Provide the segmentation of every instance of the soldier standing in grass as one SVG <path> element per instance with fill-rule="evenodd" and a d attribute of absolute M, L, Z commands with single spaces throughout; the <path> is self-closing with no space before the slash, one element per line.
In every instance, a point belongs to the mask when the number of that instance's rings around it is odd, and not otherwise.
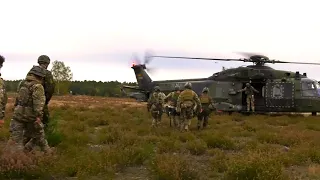
<path fill-rule="evenodd" d="M 43 128 L 43 124 L 41 120 L 43 117 L 43 110 L 45 102 L 45 98 L 44 89 L 42 84 L 45 76 L 45 70 L 38 66 L 34 66 L 27 75 L 25 80 L 21 84 L 18 94 L 16 105 L 14 111 L 13 116 L 10 123 L 10 138 L 8 143 L 9 145 L 13 144 L 18 151 L 26 150 L 28 151 L 32 150 L 34 146 L 39 145 L 44 152 L 50 152 L 51 150 L 45 137 L 45 133 Z"/>
<path fill-rule="evenodd" d="M 203 128 L 207 127 L 208 123 L 209 116 L 213 107 L 213 101 L 209 94 L 209 88 L 205 87 L 204 89 L 203 87 L 202 93 L 199 98 L 201 103 L 202 109 L 198 115 L 198 129 L 202 128 L 200 127 L 202 126 Z"/>
<path fill-rule="evenodd" d="M 48 67 L 50 63 L 50 58 L 46 55 L 42 55 L 38 57 L 38 63 L 41 68 L 44 68 L 45 72 L 45 76 L 44 78 L 43 85 L 45 93 L 46 100 L 45 103 L 43 110 L 43 119 L 42 121 L 45 127 L 45 129 L 48 125 L 49 119 L 50 114 L 49 113 L 48 105 L 53 95 L 55 87 L 55 85 L 51 71 L 47 70 Z M 18 86 L 17 91 L 19 91 L 20 87 L 24 80 L 23 80 L 19 82 Z M 16 103 L 13 105 L 16 106 Z"/>
<path fill-rule="evenodd" d="M 6 107 L 7 101 L 8 100 L 6 90 L 5 83 L 2 77 L 1 76 L 1 72 L 0 74 L 0 129 L 4 124 L 5 111 Z M 5 59 L 4 57 L 0 55 L 0 69 L 2 68 L 4 61 L 5 63 Z"/>
<path fill-rule="evenodd" d="M 50 63 L 50 58 L 46 55 L 42 55 L 38 57 L 38 62 L 39 66 L 45 69 L 45 74 L 44 81 L 43 85 L 45 93 L 45 99 L 46 97 L 45 104 L 43 110 L 43 123 L 45 127 L 45 129 L 48 125 L 49 119 L 50 114 L 49 113 L 48 105 L 53 95 L 55 87 L 55 85 L 52 73 L 48 70 L 47 69 Z"/>
<path fill-rule="evenodd" d="M 185 131 L 189 131 L 189 127 L 191 123 L 191 120 L 193 117 L 194 110 L 195 106 L 198 112 L 202 107 L 198 95 L 192 90 L 192 86 L 190 82 L 187 82 L 184 87 L 185 87 L 185 90 L 181 92 L 177 100 L 177 110 L 178 114 L 180 111 L 180 120 L 181 120 L 180 125 L 180 129 L 182 132 L 184 128 Z"/>
<path fill-rule="evenodd" d="M 160 123 L 163 111 L 164 99 L 163 93 L 162 95 L 160 89 L 159 85 L 154 87 L 154 91 L 151 95 L 148 101 L 147 106 L 148 112 L 152 111 L 151 112 L 152 118 L 152 126 L 158 126 Z"/>
<path fill-rule="evenodd" d="M 252 112 L 255 112 L 254 99 L 254 92 L 259 93 L 259 91 L 257 90 L 248 83 L 246 83 L 246 87 L 238 91 L 239 92 L 241 92 L 245 91 L 246 97 L 247 108 L 247 112 L 251 111 L 250 110 L 250 103 L 251 105 Z"/>
<path fill-rule="evenodd" d="M 168 94 L 165 98 L 165 100 L 169 100 L 170 101 L 169 105 L 172 107 L 168 108 L 170 121 L 170 126 L 172 120 L 175 127 L 179 127 L 179 120 L 177 119 L 178 115 L 176 111 L 177 103 L 178 98 L 180 94 L 180 88 L 179 86 L 175 86 L 175 91 L 172 92 Z"/>

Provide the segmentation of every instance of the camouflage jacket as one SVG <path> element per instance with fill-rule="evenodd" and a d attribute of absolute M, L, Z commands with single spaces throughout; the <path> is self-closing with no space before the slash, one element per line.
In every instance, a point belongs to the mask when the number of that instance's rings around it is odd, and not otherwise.
<path fill-rule="evenodd" d="M 5 84 L 4 80 L 0 77 L 0 120 L 3 120 L 5 116 L 5 111 L 8 98 L 7 96 Z"/>
<path fill-rule="evenodd" d="M 170 105 L 176 107 L 177 101 L 180 94 L 180 92 L 175 91 L 170 93 L 165 97 L 165 100 L 169 100 L 170 101 Z"/>
<path fill-rule="evenodd" d="M 199 96 L 199 97 L 201 104 L 203 108 L 208 108 L 210 104 L 212 107 L 213 102 L 212 98 L 207 94 L 204 94 L 204 93 Z"/>
<path fill-rule="evenodd" d="M 192 105 L 193 106 L 197 105 L 197 109 L 201 109 L 202 107 L 200 100 L 198 96 L 194 91 L 190 89 L 185 89 L 187 90 L 182 91 L 179 96 L 177 102 L 177 108 L 179 108 L 180 109 L 182 104 L 184 104 L 184 103 L 188 106 Z"/>
<path fill-rule="evenodd" d="M 46 100 L 45 104 L 48 105 L 53 95 L 55 88 L 55 81 L 54 83 L 52 72 L 46 69 L 45 68 L 46 74 L 46 76 L 45 76 L 43 84 L 42 84 L 44 88 Z M 22 82 L 21 80 L 18 86 L 17 91 L 19 91 L 21 84 L 26 80 L 22 80 Z"/>
<path fill-rule="evenodd" d="M 161 106 L 162 107 L 164 103 L 164 98 L 166 97 L 162 94 L 164 93 L 158 92 L 153 92 L 151 96 L 149 97 L 147 107 L 148 105 L 148 109 L 150 109 L 152 105 L 156 106 L 157 107 Z"/>
<path fill-rule="evenodd" d="M 45 93 L 46 100 L 45 104 L 48 104 L 50 101 L 53 95 L 55 88 L 55 84 L 52 73 L 50 72 L 52 71 L 46 70 L 46 75 L 44 79 L 44 83 L 43 85 Z"/>
<path fill-rule="evenodd" d="M 253 92 L 258 92 L 254 87 L 250 86 L 251 87 L 246 87 L 238 91 L 241 92 L 245 91 L 245 94 L 251 96 L 249 95 L 253 95 L 255 93 Z"/>
<path fill-rule="evenodd" d="M 17 106 L 15 107 L 13 117 L 14 119 L 26 122 L 30 122 L 35 121 L 38 116 L 39 118 L 43 117 L 43 110 L 45 102 L 45 95 L 43 85 L 41 84 L 42 82 L 31 75 L 28 75 L 25 80 L 21 83 L 20 88 L 18 93 L 17 102 L 16 101 Z"/>

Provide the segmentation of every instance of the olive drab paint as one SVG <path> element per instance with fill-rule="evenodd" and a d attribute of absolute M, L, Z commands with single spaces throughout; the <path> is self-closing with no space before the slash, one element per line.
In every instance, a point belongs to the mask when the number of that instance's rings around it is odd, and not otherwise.
<path fill-rule="evenodd" d="M 217 110 L 233 112 L 247 112 L 246 94 L 238 91 L 244 88 L 247 82 L 260 92 L 254 94 L 255 112 L 311 112 L 314 114 L 320 111 L 320 84 L 315 80 L 308 78 L 307 73 L 294 72 L 282 70 L 277 70 L 265 65 L 267 63 L 284 63 L 320 65 L 320 63 L 292 62 L 287 62 L 275 60 L 270 60 L 268 57 L 260 55 L 253 55 L 243 59 L 224 59 L 208 58 L 186 57 L 154 56 L 149 57 L 167 58 L 190 59 L 222 61 L 237 61 L 254 63 L 254 65 L 242 66 L 234 68 L 225 69 L 221 71 L 217 72 L 206 78 L 184 79 L 169 80 L 157 81 L 152 81 L 146 72 L 145 64 L 139 64 L 132 67 L 136 76 L 138 84 L 138 88 L 130 87 L 124 87 L 134 89 L 142 93 L 148 98 L 154 87 L 159 86 L 164 93 L 168 94 L 173 91 L 175 86 L 183 87 L 186 82 L 192 83 L 192 90 L 200 95 L 205 87 L 209 87 L 209 95 L 214 99 Z M 141 73 L 143 78 L 139 78 Z"/>

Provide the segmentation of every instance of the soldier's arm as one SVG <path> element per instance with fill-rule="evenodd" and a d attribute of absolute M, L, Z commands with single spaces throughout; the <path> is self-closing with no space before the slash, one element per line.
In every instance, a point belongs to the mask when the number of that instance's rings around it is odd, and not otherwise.
<path fill-rule="evenodd" d="M 52 73 L 50 72 L 52 71 L 47 70 L 46 75 L 45 86 L 44 86 L 46 90 L 45 94 L 46 100 L 46 104 L 48 104 L 52 97 L 55 89 L 55 84 Z"/>
<path fill-rule="evenodd" d="M 257 93 L 259 93 L 259 91 L 255 89 L 255 88 L 251 86 L 252 90 L 256 92 Z"/>
<path fill-rule="evenodd" d="M 7 102 L 7 96 L 5 86 L 3 79 L 0 79 L 0 120 L 3 120 L 5 116 L 5 110 Z"/>
<path fill-rule="evenodd" d="M 246 90 L 246 87 L 242 89 L 237 91 L 238 92 L 242 92 Z"/>
<path fill-rule="evenodd" d="M 40 118 L 40 120 L 42 116 L 43 118 L 43 110 L 45 102 L 45 95 L 43 86 L 40 84 L 35 84 L 33 87 L 32 100 L 33 98 L 33 107 L 35 114 L 36 112 L 36 117 Z"/>
<path fill-rule="evenodd" d="M 194 100 L 199 108 L 199 109 L 203 109 L 202 108 L 201 102 L 198 95 L 194 92 L 193 91 L 194 96 Z"/>

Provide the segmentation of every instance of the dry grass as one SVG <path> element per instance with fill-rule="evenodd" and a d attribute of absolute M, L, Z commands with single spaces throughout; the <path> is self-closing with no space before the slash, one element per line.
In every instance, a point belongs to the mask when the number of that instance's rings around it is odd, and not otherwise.
<path fill-rule="evenodd" d="M 128 99 L 106 98 L 79 96 L 63 96 L 54 98 L 50 107 L 52 120 L 48 134 L 48 139 L 51 145 L 56 147 L 56 154 L 49 156 L 44 156 L 40 154 L 25 156 L 1 152 L 0 166 L 1 178 L 52 178 L 61 179 L 75 177 L 82 179 L 161 179 L 169 180 L 200 179 L 260 179 L 264 180 L 283 179 L 320 179 L 320 174 L 320 123 L 320 117 L 288 116 L 244 116 L 237 114 L 231 115 L 212 115 L 207 129 L 201 131 L 195 130 L 196 119 L 193 120 L 191 132 L 182 133 L 170 128 L 168 119 L 165 114 L 161 127 L 155 129 L 151 128 L 151 120 L 144 103 L 139 103 Z M 9 119 L 12 114 L 12 98 L 10 98 L 7 110 L 7 117 L 5 127 L 0 130 L 0 145 L 2 150 L 8 138 Z"/>

